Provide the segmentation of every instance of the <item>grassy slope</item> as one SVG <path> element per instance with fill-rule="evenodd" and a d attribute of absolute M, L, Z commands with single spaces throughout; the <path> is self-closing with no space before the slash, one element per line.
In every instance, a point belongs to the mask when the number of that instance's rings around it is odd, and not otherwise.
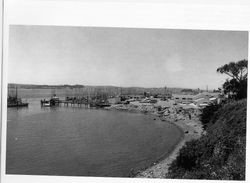
<path fill-rule="evenodd" d="M 232 102 L 224 105 L 214 114 L 207 127 L 207 134 L 200 139 L 189 142 L 182 148 L 178 157 L 171 165 L 169 172 L 166 176 L 168 178 L 199 179 L 212 179 L 235 180 L 245 180 L 245 159 L 246 153 L 245 149 L 246 145 L 246 120 L 247 100 L 240 100 L 242 101 Z"/>

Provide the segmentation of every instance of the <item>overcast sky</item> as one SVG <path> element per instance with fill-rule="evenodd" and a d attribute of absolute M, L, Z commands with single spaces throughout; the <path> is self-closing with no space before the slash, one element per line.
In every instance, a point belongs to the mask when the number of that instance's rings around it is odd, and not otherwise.
<path fill-rule="evenodd" d="M 248 32 L 220 31 L 203 31 L 181 30 L 155 29 L 102 28 L 76 27 L 46 26 L 26 26 L 14 25 L 10 27 L 9 51 L 8 74 L 8 82 L 12 83 L 33 84 L 72 84 L 95 85 L 129 86 L 152 87 L 163 87 L 206 88 L 207 84 L 210 90 L 222 86 L 226 76 L 216 73 L 216 69 L 220 66 L 232 61 L 236 61 L 248 58 Z"/>

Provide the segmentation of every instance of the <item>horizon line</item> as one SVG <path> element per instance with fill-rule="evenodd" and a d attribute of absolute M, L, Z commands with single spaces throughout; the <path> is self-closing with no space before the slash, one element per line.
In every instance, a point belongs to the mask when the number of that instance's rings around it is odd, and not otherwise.
<path fill-rule="evenodd" d="M 6 84 L 21 85 L 27 85 L 44 86 L 61 86 L 65 85 L 74 86 L 81 86 L 98 87 L 109 87 L 126 88 L 143 88 L 147 89 L 156 88 L 175 88 L 186 89 L 199 90 L 197 89 L 203 90 L 207 90 L 206 86 L 205 88 L 198 88 L 200 87 L 194 88 L 182 87 L 178 86 L 174 87 L 161 86 L 155 87 L 151 87 L 135 86 L 124 86 L 108 85 L 92 85 L 76 84 L 32 84 L 16 83 L 8 83 Z M 210 90 L 217 90 L 214 88 L 212 89 L 207 89 Z"/>

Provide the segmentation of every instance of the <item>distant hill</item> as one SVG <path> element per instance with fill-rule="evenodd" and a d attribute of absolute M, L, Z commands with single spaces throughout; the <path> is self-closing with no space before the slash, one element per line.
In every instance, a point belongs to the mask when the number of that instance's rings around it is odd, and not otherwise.
<path fill-rule="evenodd" d="M 10 83 L 9 82 L 8 87 L 12 88 L 19 87 L 17 88 L 30 89 L 52 89 L 67 88 L 67 87 L 70 88 L 82 88 L 85 86 L 83 85 L 66 85 L 68 84 L 62 85 L 42 85 L 26 84 L 20 84 Z"/>
<path fill-rule="evenodd" d="M 72 89 L 93 90 L 97 91 L 104 91 L 112 93 L 132 94 L 142 94 L 145 92 L 149 92 L 152 94 L 159 94 L 170 93 L 183 94 L 183 92 L 188 93 L 186 92 L 196 94 L 197 92 L 198 91 L 193 89 L 179 88 L 169 88 L 161 87 L 155 88 L 133 87 L 128 87 L 108 86 L 99 86 L 81 85 L 77 84 L 73 85 L 63 84 L 65 85 L 45 85 L 25 84 L 21 84 L 9 83 L 8 86 L 9 88 L 13 88 L 17 87 L 20 89 L 63 89 L 67 88 Z"/>
<path fill-rule="evenodd" d="M 166 178 L 189 179 L 208 179 L 231 180 L 245 180 L 246 152 L 246 121 L 247 101 L 245 98 L 244 100 L 231 102 L 224 105 L 215 112 L 207 126 L 207 134 L 199 139 L 187 143 L 180 151 L 180 153 L 176 160 L 170 166 L 169 172 L 166 176 Z"/>

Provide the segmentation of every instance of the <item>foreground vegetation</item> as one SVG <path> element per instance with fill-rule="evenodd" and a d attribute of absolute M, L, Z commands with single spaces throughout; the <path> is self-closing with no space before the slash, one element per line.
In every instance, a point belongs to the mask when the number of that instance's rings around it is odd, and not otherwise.
<path fill-rule="evenodd" d="M 181 149 L 179 154 L 175 161 L 173 161 L 166 176 L 168 178 L 199 179 L 209 179 L 232 180 L 245 180 L 246 141 L 246 125 L 247 97 L 248 60 L 243 59 L 237 62 L 231 62 L 222 66 L 217 69 L 217 72 L 223 74 L 230 76 L 223 85 L 223 92 L 228 95 L 228 100 L 223 104 L 212 104 L 203 109 L 201 114 L 200 119 L 203 124 L 203 126 L 207 133 L 197 140 L 190 141 Z"/>
<path fill-rule="evenodd" d="M 246 136 L 246 121 L 247 99 L 230 102 L 217 108 L 213 107 L 215 109 L 213 114 L 210 109 L 210 118 L 209 122 L 205 121 L 207 134 L 200 138 L 200 139 L 189 142 L 180 150 L 180 153 L 176 160 L 172 163 L 169 169 L 169 173 L 165 176 L 168 178 L 198 179 L 210 179 L 233 180 L 244 180 L 245 178 Z"/>

